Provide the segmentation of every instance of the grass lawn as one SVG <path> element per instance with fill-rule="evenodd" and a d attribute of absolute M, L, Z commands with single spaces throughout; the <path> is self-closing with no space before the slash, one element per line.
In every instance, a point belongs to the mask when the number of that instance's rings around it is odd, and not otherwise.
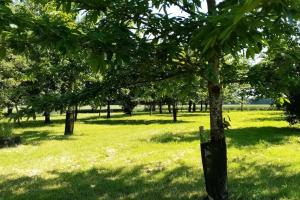
<path fill-rule="evenodd" d="M 208 113 L 180 113 L 178 123 L 173 123 L 170 114 L 151 115 L 138 113 L 130 118 L 121 114 L 115 114 L 112 119 L 98 118 L 98 114 L 79 114 L 79 120 L 75 126 L 75 135 L 70 137 L 63 136 L 64 126 L 64 116 L 58 116 L 52 117 L 53 123 L 49 126 L 43 125 L 43 117 L 34 122 L 25 122 L 15 129 L 16 134 L 21 134 L 24 144 L 16 148 L 0 149 L 0 200 L 34 200 L 38 199 L 55 200 L 69 200 L 136 199 L 140 200 L 179 199 L 199 199 L 205 195 L 204 180 L 200 158 L 198 128 L 201 124 L 209 128 Z M 264 199 L 269 200 L 300 199 L 300 129 L 289 127 L 284 120 L 281 112 L 271 111 L 249 111 L 243 112 L 233 111 L 225 112 L 224 116 L 229 115 L 231 119 L 232 130 L 226 131 L 228 146 L 228 156 L 229 190 L 231 199 Z"/>

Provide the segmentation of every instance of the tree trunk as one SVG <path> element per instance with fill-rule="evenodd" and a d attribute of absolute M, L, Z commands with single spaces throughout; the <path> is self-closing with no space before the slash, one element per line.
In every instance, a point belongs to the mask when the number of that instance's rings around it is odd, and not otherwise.
<path fill-rule="evenodd" d="M 220 82 L 220 61 L 221 51 L 216 43 L 216 45 L 210 49 L 212 54 L 212 55 L 209 61 L 209 66 L 211 66 L 211 76 L 208 81 L 209 104 L 210 108 L 210 130 L 211 140 L 208 144 L 210 153 L 209 159 L 208 166 L 203 165 L 205 168 L 205 172 L 206 188 L 208 195 L 208 199 L 219 200 L 228 200 L 227 179 L 227 152 L 226 143 L 223 124 L 222 111 L 222 88 Z M 213 16 L 216 9 L 216 0 L 207 0 L 208 14 Z M 205 163 L 203 160 L 203 164 Z"/>
<path fill-rule="evenodd" d="M 44 121 L 45 124 L 50 124 L 51 122 L 50 116 L 50 112 L 46 111 L 44 113 L 45 120 Z"/>
<path fill-rule="evenodd" d="M 177 122 L 177 110 L 176 101 L 174 101 L 173 104 L 172 108 L 173 106 L 173 121 L 176 122 Z"/>
<path fill-rule="evenodd" d="M 78 115 L 78 106 L 76 104 L 74 114 L 74 121 L 77 121 Z"/>
<path fill-rule="evenodd" d="M 241 111 L 245 110 L 244 109 L 244 96 L 242 96 L 241 101 Z"/>
<path fill-rule="evenodd" d="M 193 103 L 193 109 L 192 107 L 193 112 L 196 112 L 196 103 Z"/>
<path fill-rule="evenodd" d="M 206 99 L 205 104 L 205 111 L 209 110 L 208 109 L 208 103 L 209 103 Z"/>
<path fill-rule="evenodd" d="M 153 107 L 152 108 L 152 103 L 149 104 L 149 109 L 150 115 L 152 115 L 152 111 Z"/>
<path fill-rule="evenodd" d="M 203 101 L 200 101 L 200 107 L 201 105 L 200 110 L 202 113 L 203 109 Z"/>
<path fill-rule="evenodd" d="M 192 110 L 192 101 L 190 99 L 188 107 L 188 112 L 191 112 Z"/>
<path fill-rule="evenodd" d="M 100 106 L 99 109 L 100 109 L 99 112 L 99 117 L 101 117 L 101 112 L 102 106 Z"/>
<path fill-rule="evenodd" d="M 13 112 L 13 107 L 9 106 L 7 108 L 7 116 L 10 116 Z"/>
<path fill-rule="evenodd" d="M 16 104 L 15 107 L 17 115 L 17 119 L 16 119 L 18 124 L 20 125 L 21 123 L 19 113 L 18 106 Z"/>
<path fill-rule="evenodd" d="M 162 102 L 160 100 L 159 105 L 159 114 L 162 114 L 163 113 L 162 108 Z"/>
<path fill-rule="evenodd" d="M 171 106 L 169 102 L 168 105 L 168 112 L 171 113 L 172 111 L 171 110 Z"/>
<path fill-rule="evenodd" d="M 107 118 L 111 118 L 111 114 L 110 116 L 111 112 L 110 107 L 110 102 L 108 99 L 107 104 Z"/>
<path fill-rule="evenodd" d="M 65 129 L 65 131 L 64 135 L 73 135 L 74 129 L 75 115 L 74 111 L 68 109 L 66 113 Z"/>
<path fill-rule="evenodd" d="M 64 110 L 63 106 L 60 110 L 60 114 L 61 116 L 64 112 Z"/>
<path fill-rule="evenodd" d="M 154 101 L 152 104 L 152 111 L 154 111 L 155 113 L 156 109 L 156 105 Z"/>

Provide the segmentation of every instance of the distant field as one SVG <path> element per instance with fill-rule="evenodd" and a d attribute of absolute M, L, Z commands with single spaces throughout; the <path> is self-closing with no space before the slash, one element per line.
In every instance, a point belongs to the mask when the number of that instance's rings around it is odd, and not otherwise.
<path fill-rule="evenodd" d="M 52 116 L 53 123 L 49 126 L 44 125 L 41 117 L 36 121 L 23 122 L 20 127 L 16 127 L 15 133 L 23 137 L 23 145 L 16 148 L 0 149 L 0 200 L 112 200 L 123 199 L 152 200 L 169 199 L 174 200 L 199 199 L 205 195 L 204 181 L 200 157 L 198 127 L 202 125 L 209 128 L 209 113 L 191 113 L 183 112 L 179 114 L 178 123 L 173 123 L 170 114 L 155 114 L 151 116 L 147 113 L 136 113 L 132 118 L 119 113 L 114 113 L 112 119 L 99 118 L 97 114 L 79 114 L 79 121 L 75 124 L 75 136 L 67 137 L 63 136 L 64 126 L 64 116 Z M 228 145 L 229 183 L 230 199 L 251 200 L 300 200 L 300 127 L 290 127 L 284 120 L 283 112 L 277 111 L 246 111 L 242 112 L 226 110 L 223 115 L 231 118 L 232 129 L 226 132 Z"/>

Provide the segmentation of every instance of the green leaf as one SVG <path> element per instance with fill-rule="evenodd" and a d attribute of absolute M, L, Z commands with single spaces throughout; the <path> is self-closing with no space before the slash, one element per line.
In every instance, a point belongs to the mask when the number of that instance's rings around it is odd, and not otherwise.
<path fill-rule="evenodd" d="M 93 53 L 91 54 L 88 60 L 88 61 L 91 66 L 93 71 L 96 72 L 103 71 L 106 67 L 105 57 L 105 53 L 102 51 L 103 52 Z"/>
<path fill-rule="evenodd" d="M 6 49 L 7 48 L 2 47 L 0 47 L 0 59 L 2 59 L 6 57 L 6 52 L 7 54 Z"/>

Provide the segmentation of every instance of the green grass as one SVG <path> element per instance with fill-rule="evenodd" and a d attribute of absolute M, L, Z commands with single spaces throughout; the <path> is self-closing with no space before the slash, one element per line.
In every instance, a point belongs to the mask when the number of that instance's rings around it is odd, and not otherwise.
<path fill-rule="evenodd" d="M 37 199 L 56 200 L 67 200 L 136 199 L 140 200 L 177 199 L 201 199 L 205 194 L 204 180 L 200 158 L 198 128 L 201 125 L 208 127 L 209 123 L 208 113 L 179 113 L 179 123 L 173 123 L 169 114 L 157 115 L 151 115 L 139 113 L 131 117 L 116 113 L 111 120 L 97 117 L 97 114 L 80 114 L 75 127 L 75 135 L 70 137 L 63 136 L 64 124 L 63 116 L 52 117 L 53 123 L 49 126 L 44 125 L 41 118 L 34 122 L 25 122 L 14 131 L 23 137 L 23 145 L 16 148 L 0 149 L 0 200 L 33 200 Z M 229 189 L 231 199 L 255 199 L 278 200 L 291 199 L 298 200 L 300 196 L 300 129 L 289 127 L 284 120 L 281 112 L 271 111 L 250 111 L 244 112 L 226 111 L 223 116 L 230 115 L 232 129 L 226 132 L 228 144 L 228 157 Z"/>

